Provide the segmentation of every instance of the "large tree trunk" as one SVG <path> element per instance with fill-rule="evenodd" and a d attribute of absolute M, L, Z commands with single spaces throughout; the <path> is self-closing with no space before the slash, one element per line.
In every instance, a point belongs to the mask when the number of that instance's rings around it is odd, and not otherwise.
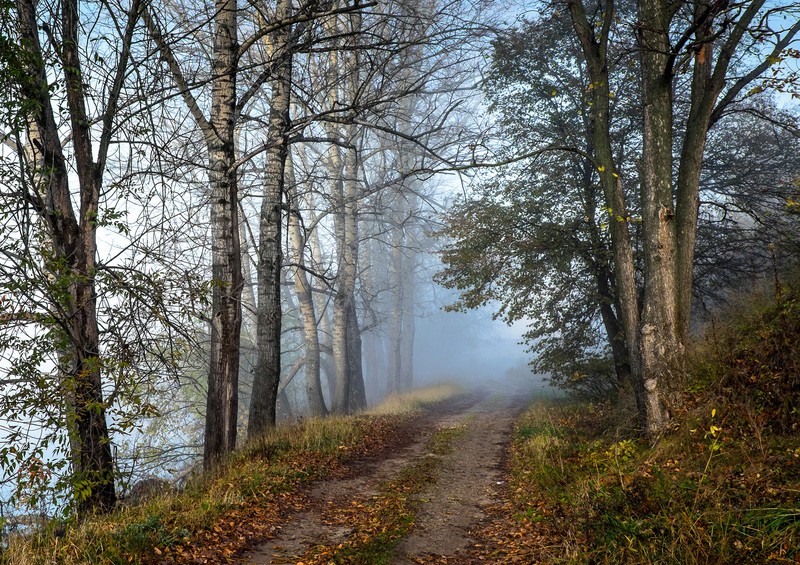
<path fill-rule="evenodd" d="M 285 184 L 285 172 L 288 149 L 288 133 L 290 125 L 292 58 L 290 43 L 291 26 L 285 25 L 270 35 L 273 52 L 273 77 L 270 82 L 272 90 L 268 130 L 268 137 L 274 144 L 266 153 L 264 197 L 261 210 L 260 223 L 258 282 L 257 358 L 247 435 L 254 438 L 276 424 L 276 405 L 281 369 L 281 316 L 280 275 L 282 264 L 282 200 Z M 291 15 L 291 0 L 277 0 L 275 17 L 277 21 L 286 21 Z"/>
<path fill-rule="evenodd" d="M 79 443 L 78 469 L 75 483 L 87 481 L 91 491 L 85 499 L 78 494 L 78 512 L 83 515 L 100 510 L 108 510 L 115 504 L 114 471 L 102 391 L 100 347 L 94 276 L 96 271 L 96 228 L 103 171 L 102 156 L 99 167 L 94 161 L 88 116 L 85 108 L 84 87 L 78 45 L 79 11 L 77 0 L 62 2 L 63 64 L 67 76 L 66 87 L 77 174 L 80 187 L 80 206 L 77 240 L 68 243 L 67 256 L 73 276 L 70 329 L 76 358 L 73 390 L 75 426 Z"/>
<path fill-rule="evenodd" d="M 212 284 L 211 339 L 204 442 L 204 469 L 213 469 L 224 455 L 236 447 L 238 408 L 238 384 L 242 310 L 241 302 L 243 282 L 239 230 L 235 124 L 238 116 L 236 82 L 238 70 L 237 0 L 216 0 L 214 16 L 214 43 L 212 56 L 211 103 L 210 117 L 206 118 L 183 73 L 169 41 L 163 36 L 158 23 L 145 6 L 142 15 L 145 24 L 172 76 L 187 107 L 203 134 L 209 159 L 210 207 L 212 250 Z"/>
<path fill-rule="evenodd" d="M 715 102 L 718 92 L 712 92 L 711 75 L 713 56 L 712 31 L 710 25 L 713 20 L 709 20 L 706 25 L 700 25 L 696 35 L 701 45 L 695 59 L 690 98 L 692 102 L 690 109 L 682 147 L 677 182 L 676 215 L 676 258 L 677 264 L 676 277 L 678 308 L 678 330 L 681 341 L 687 339 L 690 325 L 694 256 L 699 208 L 699 188 L 703 154 L 705 150 L 706 138 Z M 705 2 L 698 2 L 695 12 L 695 21 L 700 18 Z"/>
<path fill-rule="evenodd" d="M 670 44 L 669 39 L 670 5 L 660 0 L 641 0 L 639 4 L 641 57 L 644 105 L 642 171 L 641 185 L 644 240 L 644 294 L 641 325 L 641 348 L 645 410 L 645 425 L 648 436 L 657 437 L 663 429 L 667 417 L 662 404 L 662 385 L 659 381 L 681 371 L 683 345 L 678 332 L 677 305 L 678 293 L 675 269 L 676 259 L 676 231 L 673 202 L 672 181 L 672 77 L 669 71 Z"/>
<path fill-rule="evenodd" d="M 205 131 L 210 163 L 212 255 L 212 298 L 211 345 L 204 441 L 204 467 L 208 470 L 214 467 L 225 454 L 235 449 L 237 436 L 239 357 L 242 316 L 241 300 L 243 284 L 239 233 L 237 172 L 234 168 L 235 156 L 236 86 L 237 64 L 237 0 L 216 0 L 213 65 L 212 102 L 209 126 Z"/>
<path fill-rule="evenodd" d="M 719 97 L 725 85 L 729 67 L 735 48 L 765 2 L 761 0 L 750 2 L 725 42 L 715 50 L 717 36 L 713 25 L 722 5 L 708 0 L 700 0 L 695 5 L 693 24 L 696 30 L 694 36 L 698 49 L 695 55 L 690 95 L 691 103 L 681 149 L 676 188 L 676 219 L 677 241 L 676 274 L 678 294 L 678 332 L 681 340 L 686 340 L 690 329 L 692 306 L 693 273 L 699 206 L 700 178 L 708 131 L 719 114 L 732 99 L 722 102 L 722 107 L 717 106 Z M 781 43 L 787 44 L 800 29 L 799 21 L 785 35 Z M 740 89 L 758 74 L 751 74 L 739 80 L 732 90 Z"/>
<path fill-rule="evenodd" d="M 604 195 L 598 194 L 594 180 L 596 165 L 586 162 L 583 166 L 582 176 L 584 192 L 584 213 L 588 221 L 590 239 L 593 249 L 589 262 L 593 273 L 604 329 L 611 349 L 616 378 L 615 388 L 619 390 L 635 384 L 631 371 L 631 359 L 623 328 L 620 321 L 621 304 L 616 291 L 613 286 L 614 274 L 609 254 L 602 232 L 595 219 L 598 206 L 598 199 Z M 595 153 L 594 143 L 598 136 L 591 134 L 587 140 L 587 151 L 590 155 Z M 590 124 L 587 130 L 592 133 L 593 129 Z"/>

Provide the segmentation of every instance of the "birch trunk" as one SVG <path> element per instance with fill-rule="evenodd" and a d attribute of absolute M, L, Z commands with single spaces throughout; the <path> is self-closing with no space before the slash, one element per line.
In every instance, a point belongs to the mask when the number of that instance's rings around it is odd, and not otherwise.
<path fill-rule="evenodd" d="M 274 145 L 266 153 L 264 196 L 260 216 L 258 277 L 257 356 L 247 435 L 252 438 L 262 434 L 276 425 L 276 407 L 281 368 L 281 315 L 280 276 L 282 264 L 282 200 L 285 188 L 285 171 L 288 148 L 288 133 L 290 125 L 291 82 L 292 76 L 292 56 L 290 42 L 291 26 L 286 25 L 271 34 L 273 77 L 270 81 L 272 92 L 267 136 Z M 291 0 L 277 0 L 275 17 L 277 21 L 286 21 L 291 15 Z"/>
<path fill-rule="evenodd" d="M 298 302 L 305 345 L 304 355 L 305 359 L 304 368 L 307 399 L 309 406 L 309 411 L 312 416 L 324 416 L 328 413 L 323 395 L 320 377 L 320 345 L 317 325 L 316 310 L 313 299 L 312 288 L 305 267 L 304 251 L 305 247 L 305 239 L 300 221 L 299 201 L 292 163 L 291 155 L 287 159 L 287 188 L 290 204 L 290 211 L 288 225 L 291 254 L 290 261 L 296 265 L 293 274 L 293 283 Z"/>
<path fill-rule="evenodd" d="M 320 370 L 324 374 L 330 400 L 335 397 L 336 384 L 335 371 L 332 366 L 332 329 L 331 318 L 329 314 L 329 296 L 319 289 L 315 295 L 313 286 L 312 293 L 318 318 L 320 341 Z M 323 253 L 316 229 L 311 235 L 310 242 L 313 268 L 318 272 L 322 272 L 324 268 Z M 318 219 L 313 210 L 313 198 L 309 195 L 305 195 L 309 209 L 312 223 L 316 224 Z M 328 357 L 321 357 L 324 351 L 328 352 Z"/>
<path fill-rule="evenodd" d="M 235 449 L 237 437 L 239 358 L 242 315 L 241 300 L 243 284 L 239 232 L 237 175 L 234 168 L 235 147 L 237 53 L 237 0 L 216 0 L 213 63 L 212 101 L 210 118 L 204 132 L 208 148 L 211 191 L 212 273 L 213 288 L 212 293 L 211 348 L 206 411 L 204 450 L 204 467 L 208 470 L 216 466 L 224 455 Z"/>

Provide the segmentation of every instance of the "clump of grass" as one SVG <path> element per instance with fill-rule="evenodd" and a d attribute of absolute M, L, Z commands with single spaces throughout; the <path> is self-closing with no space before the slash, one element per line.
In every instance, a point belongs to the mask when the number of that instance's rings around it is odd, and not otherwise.
<path fill-rule="evenodd" d="M 800 556 L 800 505 L 797 489 L 800 461 L 793 449 L 786 449 L 786 438 L 765 436 L 765 455 L 750 450 L 747 442 L 729 435 L 732 414 L 709 410 L 692 418 L 654 448 L 633 438 L 621 439 L 605 430 L 592 430 L 582 424 L 591 414 L 585 407 L 539 405 L 523 417 L 512 452 L 511 466 L 515 524 L 505 526 L 506 531 L 523 531 L 537 542 L 524 542 L 533 562 L 671 563 L 790 562 Z"/>
<path fill-rule="evenodd" d="M 379 404 L 369 410 L 368 413 L 375 415 L 391 415 L 408 414 L 417 411 L 423 407 L 443 401 L 463 393 L 464 391 L 460 386 L 450 383 L 439 384 L 417 389 L 403 393 L 390 395 Z"/>

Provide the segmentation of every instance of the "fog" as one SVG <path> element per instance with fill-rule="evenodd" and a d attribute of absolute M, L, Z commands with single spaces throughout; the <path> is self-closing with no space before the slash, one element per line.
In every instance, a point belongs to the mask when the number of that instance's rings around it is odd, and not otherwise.
<path fill-rule="evenodd" d="M 501 321 L 492 319 L 492 312 L 488 307 L 467 313 L 447 312 L 440 309 L 417 319 L 414 358 L 415 385 L 422 386 L 444 381 L 457 383 L 469 387 L 520 386 L 522 371 L 532 387 L 542 386 L 541 376 L 532 374 L 527 366 L 526 346 L 521 343 L 522 328 L 516 326 L 510 327 Z"/>

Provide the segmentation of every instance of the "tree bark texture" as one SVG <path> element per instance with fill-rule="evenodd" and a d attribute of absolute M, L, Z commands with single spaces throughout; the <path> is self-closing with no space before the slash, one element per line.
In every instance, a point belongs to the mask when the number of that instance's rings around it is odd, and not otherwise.
<path fill-rule="evenodd" d="M 652 437 L 657 437 L 664 427 L 666 416 L 662 402 L 661 379 L 669 381 L 670 376 L 680 373 L 683 354 L 683 345 L 678 332 L 676 257 L 676 225 L 673 201 L 672 166 L 673 117 L 672 74 L 669 68 L 670 52 L 669 28 L 672 15 L 669 3 L 659 0 L 639 0 L 640 29 L 639 36 L 644 103 L 643 112 L 643 143 L 641 189 L 644 242 L 644 277 L 645 283 L 641 325 L 641 346 L 646 432 Z"/>
<path fill-rule="evenodd" d="M 348 364 L 350 372 L 350 397 L 349 404 L 351 412 L 361 411 L 367 407 L 366 395 L 366 389 L 363 374 L 363 365 L 362 340 L 360 326 L 355 306 L 355 300 L 352 300 L 350 306 L 347 317 L 347 346 Z"/>
<path fill-rule="evenodd" d="M 606 2 L 604 14 L 603 26 L 598 37 L 587 20 L 582 3 L 576 0 L 570 2 L 571 15 L 585 58 L 592 87 L 591 91 L 592 101 L 590 116 L 595 163 L 603 190 L 607 210 L 609 214 L 609 226 L 614 267 L 614 279 L 619 302 L 622 330 L 629 358 L 629 367 L 636 395 L 639 415 L 643 425 L 646 417 L 643 382 L 643 368 L 641 363 L 639 300 L 635 277 L 636 272 L 630 228 L 630 218 L 622 182 L 614 159 L 611 132 L 610 92 L 609 87 L 608 37 L 615 15 L 614 3 L 610 1 Z"/>
<path fill-rule="evenodd" d="M 309 413 L 313 416 L 325 416 L 328 412 L 322 392 L 320 362 L 320 347 L 316 311 L 313 298 L 312 287 L 305 269 L 305 253 L 306 241 L 301 223 L 298 194 L 293 171 L 291 156 L 287 160 L 287 192 L 289 196 L 290 210 L 288 225 L 291 254 L 288 260 L 296 265 L 293 270 L 293 283 L 298 302 L 304 341 L 304 362 L 305 384 Z"/>
<path fill-rule="evenodd" d="M 699 205 L 700 178 L 708 131 L 712 127 L 714 120 L 730 101 L 717 102 L 724 87 L 733 55 L 743 36 L 766 1 L 756 0 L 750 3 L 732 27 L 730 33 L 724 42 L 720 42 L 713 26 L 724 5 L 707 0 L 701 0 L 696 3 L 692 25 L 695 29 L 694 38 L 697 45 L 694 61 L 690 95 L 690 108 L 680 154 L 676 191 L 676 219 L 677 241 L 676 272 L 678 295 L 678 330 L 680 339 L 685 341 L 689 334 L 692 309 L 693 272 Z M 785 34 L 783 41 L 788 42 L 798 30 L 800 22 Z M 741 79 L 737 82 L 743 85 L 748 82 Z"/>
<path fill-rule="evenodd" d="M 238 60 L 237 21 L 237 0 L 216 0 L 213 58 L 212 104 L 210 118 L 203 130 L 206 138 L 209 160 L 209 177 L 211 188 L 212 283 L 211 345 L 205 426 L 204 451 L 204 467 L 209 470 L 215 467 L 223 456 L 236 448 L 238 411 L 238 386 L 242 313 L 241 301 L 243 282 L 239 233 L 237 172 L 234 168 L 235 158 L 236 84 Z"/>
<path fill-rule="evenodd" d="M 281 369 L 281 315 L 280 276 L 282 265 L 282 204 L 285 187 L 285 172 L 288 149 L 288 133 L 290 126 L 291 83 L 292 75 L 292 56 L 290 42 L 291 26 L 286 25 L 273 32 L 270 37 L 273 52 L 272 61 L 274 72 L 270 81 L 272 92 L 269 116 L 268 137 L 272 145 L 266 154 L 264 193 L 260 215 L 258 281 L 257 358 L 248 426 L 248 436 L 255 437 L 276 425 L 276 405 Z M 278 0 L 276 4 L 276 21 L 286 21 L 291 16 L 291 2 L 287 0 Z"/>

